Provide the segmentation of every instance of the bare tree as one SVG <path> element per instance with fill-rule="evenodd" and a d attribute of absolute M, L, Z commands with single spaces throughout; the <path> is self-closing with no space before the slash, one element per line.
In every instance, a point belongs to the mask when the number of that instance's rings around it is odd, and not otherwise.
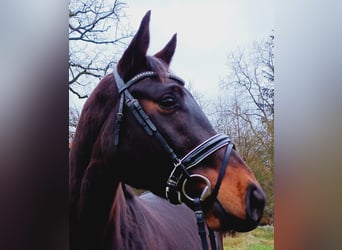
<path fill-rule="evenodd" d="M 247 163 L 252 167 L 257 177 L 267 194 L 268 198 L 268 202 L 265 212 L 266 216 L 273 217 L 273 192 L 274 156 L 274 55 L 273 51 L 274 47 L 274 36 L 270 36 L 268 40 L 259 42 L 255 42 L 249 50 L 243 50 L 239 49 L 229 55 L 227 64 L 229 71 L 227 78 L 221 81 L 220 86 L 227 90 L 229 96 L 220 100 L 216 107 L 216 126 L 219 131 L 229 134 Z"/>
<path fill-rule="evenodd" d="M 229 63 L 232 67 L 231 73 L 227 81 L 220 84 L 223 86 L 229 87 L 231 86 L 242 89 L 243 93 L 248 96 L 250 102 L 257 112 L 252 115 L 262 117 L 265 119 L 272 119 L 274 112 L 274 65 L 273 60 L 274 56 L 273 51 L 274 45 L 273 41 L 274 37 L 270 36 L 269 40 L 265 42 L 263 41 L 259 43 L 255 42 L 251 50 L 246 52 L 238 50 L 230 55 Z"/>
<path fill-rule="evenodd" d="M 127 38 L 133 37 L 123 20 L 125 16 L 124 11 L 126 4 L 122 1 L 116 0 L 111 3 L 104 0 L 71 0 L 69 7 L 69 88 L 70 92 L 78 96 L 78 98 L 87 98 L 90 91 L 93 86 L 91 84 L 97 83 L 112 67 L 116 60 L 117 55 L 121 54 Z"/>
<path fill-rule="evenodd" d="M 230 73 L 227 78 L 221 82 L 221 86 L 234 94 L 230 99 L 232 100 L 229 105 L 220 110 L 220 112 L 224 111 L 230 117 L 237 117 L 240 122 L 243 121 L 249 125 L 249 128 L 262 146 L 269 152 L 273 151 L 273 132 L 274 110 L 274 55 L 273 51 L 274 47 L 274 36 L 270 36 L 267 41 L 255 42 L 249 51 L 238 50 L 230 55 L 228 65 L 230 69 Z M 268 165 L 268 160 L 264 163 Z"/>
<path fill-rule="evenodd" d="M 74 137 L 77 126 L 80 116 L 80 111 L 75 107 L 70 107 L 69 110 L 69 142 L 71 143 Z"/>

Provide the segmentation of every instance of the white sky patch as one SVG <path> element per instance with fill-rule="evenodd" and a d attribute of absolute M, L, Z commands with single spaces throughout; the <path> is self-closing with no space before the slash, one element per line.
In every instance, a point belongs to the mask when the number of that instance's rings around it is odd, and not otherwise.
<path fill-rule="evenodd" d="M 177 48 L 171 64 L 171 70 L 184 79 L 187 84 L 191 83 L 193 89 L 211 99 L 216 99 L 220 92 L 219 85 L 219 81 L 227 75 L 227 55 L 239 47 L 244 47 L 249 46 L 255 41 L 260 41 L 271 35 L 274 28 L 274 17 L 273 0 L 260 0 L 256 1 L 238 0 L 217 0 L 213 1 L 207 0 L 165 0 L 161 1 L 153 0 L 127 0 L 128 7 L 124 10 L 126 13 L 131 27 L 136 31 L 142 18 L 148 10 L 151 10 L 150 31 L 150 46 L 148 52 L 151 55 L 157 52 L 165 46 L 174 33 L 177 33 Z M 83 103 L 83 101 L 75 100 L 70 103 Z"/>
<path fill-rule="evenodd" d="M 205 0 L 176 1 L 134 0 L 128 0 L 128 6 L 127 13 L 133 28 L 137 29 L 144 14 L 151 9 L 150 32 L 151 36 L 148 54 L 153 54 L 162 49 L 174 33 L 177 33 L 177 48 L 170 68 L 187 82 L 191 82 L 193 88 L 211 98 L 215 98 L 219 93 L 219 81 L 226 75 L 227 69 L 226 63 L 228 54 L 239 47 L 244 47 L 249 46 L 255 41 L 259 41 L 266 38 L 271 35 L 274 28 L 273 5 L 273 1 L 269 0 L 252 1 L 230 0 L 217 0 L 213 1 Z"/>

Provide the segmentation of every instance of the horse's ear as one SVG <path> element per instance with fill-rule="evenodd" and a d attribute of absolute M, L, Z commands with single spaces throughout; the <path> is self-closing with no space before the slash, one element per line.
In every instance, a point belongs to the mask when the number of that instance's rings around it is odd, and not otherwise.
<path fill-rule="evenodd" d="M 156 57 L 161 59 L 167 63 L 169 65 L 174 54 L 177 42 L 177 34 L 174 34 L 171 39 L 163 49 L 154 55 Z"/>
<path fill-rule="evenodd" d="M 149 41 L 150 37 L 149 28 L 150 17 L 151 11 L 149 10 L 145 15 L 141 21 L 139 29 L 121 58 L 118 63 L 117 69 L 120 74 L 122 78 L 130 78 L 135 72 L 136 68 L 145 64 L 146 62 L 146 53 L 149 46 Z"/>

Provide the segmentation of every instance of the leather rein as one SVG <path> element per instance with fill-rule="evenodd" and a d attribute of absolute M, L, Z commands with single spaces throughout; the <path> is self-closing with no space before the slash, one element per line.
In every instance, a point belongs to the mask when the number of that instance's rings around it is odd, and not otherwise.
<path fill-rule="evenodd" d="M 117 148 L 119 144 L 120 128 L 123 117 L 123 109 L 124 103 L 128 107 L 139 124 L 143 127 L 147 134 L 155 138 L 168 154 L 174 166 L 167 181 L 165 191 L 166 198 L 173 204 L 182 204 L 182 198 L 184 198 L 193 205 L 203 249 L 208 249 L 205 226 L 205 222 L 202 207 L 202 203 L 211 204 L 215 201 L 232 151 L 236 147 L 225 134 L 216 134 L 203 142 L 188 153 L 183 158 L 179 158 L 172 149 L 145 112 L 137 99 L 132 96 L 128 89 L 131 86 L 146 78 L 159 76 L 155 71 L 146 71 L 138 74 L 126 83 L 125 83 L 116 70 L 114 68 L 113 73 L 120 97 L 119 105 L 115 127 L 114 136 L 114 143 Z M 226 150 L 217 181 L 214 189 L 212 192 L 210 181 L 204 176 L 197 174 L 191 174 L 188 172 L 204 159 L 216 151 L 226 145 Z M 188 181 L 193 178 L 197 178 L 201 179 L 206 183 L 206 187 L 202 191 L 199 197 L 192 197 L 188 195 L 185 188 Z M 184 86 L 184 81 L 174 74 L 168 73 L 167 77 Z M 212 249 L 216 249 L 216 241 L 213 231 L 209 229 L 209 236 L 211 243 Z"/>

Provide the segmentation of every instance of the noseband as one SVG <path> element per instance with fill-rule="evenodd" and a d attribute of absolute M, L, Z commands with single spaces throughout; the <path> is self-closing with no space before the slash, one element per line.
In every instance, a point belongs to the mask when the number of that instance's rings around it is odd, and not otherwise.
<path fill-rule="evenodd" d="M 206 241 L 206 235 L 204 218 L 201 203 L 211 204 L 215 201 L 233 148 L 235 149 L 234 145 L 226 135 L 222 134 L 216 134 L 203 142 L 188 153 L 181 159 L 177 156 L 145 112 L 137 99 L 132 96 L 128 89 L 131 86 L 146 78 L 158 76 L 157 72 L 149 71 L 139 73 L 126 83 L 123 80 L 119 75 L 115 68 L 113 73 L 120 97 L 119 107 L 118 109 L 114 135 L 114 143 L 116 147 L 119 145 L 120 127 L 123 116 L 123 107 L 125 103 L 130 110 L 137 121 L 143 127 L 147 134 L 155 138 L 168 154 L 174 166 L 168 179 L 166 185 L 165 194 L 167 199 L 173 204 L 181 204 L 183 198 L 192 204 L 197 220 L 198 227 L 202 242 L 203 249 L 207 249 L 208 245 Z M 212 192 L 210 181 L 204 176 L 197 174 L 190 174 L 189 171 L 200 163 L 204 159 L 226 145 L 226 150 L 217 181 L 214 189 Z M 198 178 L 203 180 L 207 184 L 199 197 L 192 197 L 186 193 L 186 183 L 193 178 Z M 184 81 L 180 78 L 168 72 L 167 77 L 175 81 L 181 85 L 184 85 Z M 213 232 L 210 229 L 209 233 L 212 247 L 216 250 L 216 244 Z"/>

